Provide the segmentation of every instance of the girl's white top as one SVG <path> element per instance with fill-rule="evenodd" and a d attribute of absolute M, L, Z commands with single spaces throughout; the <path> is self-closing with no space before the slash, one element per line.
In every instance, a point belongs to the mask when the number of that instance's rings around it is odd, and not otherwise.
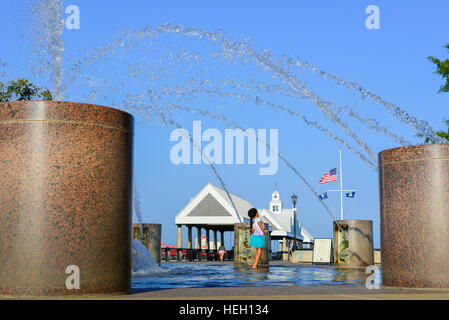
<path fill-rule="evenodd" d="M 259 222 L 261 222 L 263 223 L 259 217 L 258 217 L 253 220 L 254 235 L 264 235 L 264 233 L 260 227 L 259 224 Z"/>

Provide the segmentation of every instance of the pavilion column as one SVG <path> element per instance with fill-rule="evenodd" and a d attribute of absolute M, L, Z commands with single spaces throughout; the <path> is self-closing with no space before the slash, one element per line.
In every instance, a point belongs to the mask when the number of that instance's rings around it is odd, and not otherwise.
<path fill-rule="evenodd" d="M 198 256 L 198 260 L 201 261 L 201 228 L 199 225 L 197 228 L 198 233 L 197 231 L 197 236 L 196 245 Z"/>
<path fill-rule="evenodd" d="M 224 245 L 224 231 L 222 230 L 220 231 L 221 235 L 221 243 L 220 241 L 221 245 Z"/>
<path fill-rule="evenodd" d="M 188 228 L 187 245 L 187 260 L 192 261 L 192 226 L 189 225 Z"/>
<path fill-rule="evenodd" d="M 269 237 L 268 245 L 269 261 L 273 260 L 272 259 L 272 247 L 271 232 L 267 233 L 267 234 Z M 234 247 L 234 251 L 235 253 L 235 249 Z"/>
<path fill-rule="evenodd" d="M 210 240 L 209 236 L 210 230 L 209 228 L 204 229 L 206 230 L 206 261 L 207 261 L 209 257 L 210 247 Z"/>
<path fill-rule="evenodd" d="M 187 243 L 187 247 L 188 249 L 192 249 L 192 226 L 188 226 L 188 232 Z"/>
<path fill-rule="evenodd" d="M 208 228 L 204 229 L 206 230 L 206 249 L 209 250 L 210 250 L 210 236 L 209 238 L 210 229 Z"/>
<path fill-rule="evenodd" d="M 177 255 L 178 261 L 181 261 L 182 259 L 182 225 L 178 225 L 177 236 Z"/>
<path fill-rule="evenodd" d="M 288 260 L 288 254 L 287 239 L 288 238 L 284 237 L 283 236 L 282 249 L 283 255 L 282 253 L 283 258 L 281 259 L 285 260 Z"/>
<path fill-rule="evenodd" d="M 224 230 L 222 230 L 220 231 L 221 235 L 221 245 L 225 246 L 224 245 Z M 227 255 L 226 256 L 226 252 L 225 250 L 225 255 L 223 259 L 226 259 Z"/>
<path fill-rule="evenodd" d="M 212 249 L 216 250 L 218 249 L 217 244 L 218 240 L 217 242 L 217 230 L 215 229 L 213 230 L 214 238 L 214 248 Z"/>
<path fill-rule="evenodd" d="M 195 227 L 197 228 L 197 235 L 195 247 L 196 249 L 200 249 L 201 247 L 201 227 L 197 226 L 199 227 Z"/>

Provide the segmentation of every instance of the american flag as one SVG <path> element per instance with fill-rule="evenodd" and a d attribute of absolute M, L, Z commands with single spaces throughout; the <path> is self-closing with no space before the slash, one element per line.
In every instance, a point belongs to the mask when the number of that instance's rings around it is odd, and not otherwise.
<path fill-rule="evenodd" d="M 335 168 L 327 172 L 320 178 L 319 183 L 320 184 L 328 183 L 329 182 L 336 181 L 337 179 L 337 175 L 336 173 L 337 169 Z"/>

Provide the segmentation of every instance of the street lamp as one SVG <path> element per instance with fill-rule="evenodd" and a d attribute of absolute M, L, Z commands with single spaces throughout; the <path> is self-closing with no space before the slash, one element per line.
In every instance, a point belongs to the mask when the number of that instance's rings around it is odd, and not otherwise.
<path fill-rule="evenodd" d="M 294 209 L 296 207 L 297 197 L 294 193 L 291 197 L 293 203 Z"/>
<path fill-rule="evenodd" d="M 295 193 L 291 196 L 291 198 L 293 203 L 294 219 L 294 249 L 296 249 L 296 209 L 297 197 Z"/>

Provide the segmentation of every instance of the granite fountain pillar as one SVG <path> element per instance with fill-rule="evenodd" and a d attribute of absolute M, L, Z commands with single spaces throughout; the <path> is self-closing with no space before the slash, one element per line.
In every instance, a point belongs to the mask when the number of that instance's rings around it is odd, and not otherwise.
<path fill-rule="evenodd" d="M 415 145 L 385 150 L 379 153 L 380 208 L 381 212 L 381 243 L 382 283 L 387 286 L 414 287 L 449 288 L 449 145 L 431 144 L 427 145 Z"/>
<path fill-rule="evenodd" d="M 81 103 L 53 101 L 20 101 L 0 104 L 0 295 L 40 295 L 103 294 L 125 294 L 130 292 L 131 276 L 131 235 L 133 128 L 133 117 L 127 113 L 106 107 Z"/>

